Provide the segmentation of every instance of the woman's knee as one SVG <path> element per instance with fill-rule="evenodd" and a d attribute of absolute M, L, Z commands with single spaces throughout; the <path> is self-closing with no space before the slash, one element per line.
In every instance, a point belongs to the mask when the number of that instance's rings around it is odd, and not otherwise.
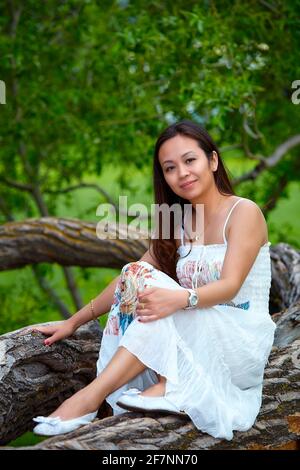
<path fill-rule="evenodd" d="M 140 260 L 138 261 L 130 262 L 124 265 L 122 269 L 122 272 L 130 271 L 134 271 L 135 272 L 143 268 L 149 268 L 147 269 L 152 270 L 155 268 L 151 264 L 145 261 L 140 261 Z"/>
<path fill-rule="evenodd" d="M 139 279 L 138 284 L 150 286 L 154 286 L 161 287 L 177 289 L 183 289 L 183 287 L 172 278 L 164 272 L 159 270 L 149 263 L 148 262 L 139 260 L 135 262 L 130 262 L 123 266 L 121 276 L 122 280 L 129 279 Z"/>
<path fill-rule="evenodd" d="M 135 262 L 130 262 L 123 266 L 121 273 L 121 278 L 124 282 L 127 279 L 131 283 L 132 280 L 135 284 L 136 280 L 139 284 L 144 284 L 146 281 L 146 279 L 151 279 L 155 277 L 155 269 L 152 265 L 147 262 L 143 261 L 137 261 Z"/>

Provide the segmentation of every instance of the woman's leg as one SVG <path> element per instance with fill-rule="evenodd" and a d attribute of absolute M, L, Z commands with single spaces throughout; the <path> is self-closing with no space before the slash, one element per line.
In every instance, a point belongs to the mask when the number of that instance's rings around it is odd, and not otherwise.
<path fill-rule="evenodd" d="M 97 410 L 108 395 L 129 382 L 146 369 L 146 366 L 134 355 L 122 346 L 117 349 L 111 360 L 101 372 L 96 379 L 87 386 L 80 390 L 71 397 L 63 402 L 50 416 L 59 416 L 63 420 L 67 420 L 90 413 Z M 147 285 L 152 285 L 152 277 L 155 281 L 155 274 L 156 270 L 149 263 L 143 262 L 134 262 L 123 266 L 121 280 L 126 281 L 128 275 L 132 273 L 135 279 L 142 277 L 146 282 Z M 159 382 L 144 391 L 142 394 L 146 396 L 163 396 L 165 393 L 165 388 L 166 378 L 159 376 Z M 116 303 L 120 305 L 120 310 L 122 311 L 123 298 L 122 283 L 119 283 L 116 289 Z M 163 273 L 159 273 L 162 275 L 170 282 L 175 283 L 175 281 L 168 277 Z M 133 292 L 132 299 L 126 299 L 133 301 L 133 308 L 135 301 L 135 292 Z M 155 283 L 161 285 L 160 279 Z M 123 283 L 127 288 L 128 286 L 124 281 Z M 137 288 L 135 285 L 133 291 Z"/>
<path fill-rule="evenodd" d="M 96 379 L 95 379 L 88 385 L 63 402 L 50 416 L 59 416 L 63 420 L 72 419 L 92 412 L 97 410 L 108 395 L 130 381 L 147 368 L 136 356 L 132 354 L 124 347 L 119 347 L 109 363 L 103 370 Z"/>
<path fill-rule="evenodd" d="M 157 374 L 159 379 L 159 382 L 146 389 L 142 394 L 144 396 L 164 396 L 165 394 L 165 392 L 166 378 Z"/>

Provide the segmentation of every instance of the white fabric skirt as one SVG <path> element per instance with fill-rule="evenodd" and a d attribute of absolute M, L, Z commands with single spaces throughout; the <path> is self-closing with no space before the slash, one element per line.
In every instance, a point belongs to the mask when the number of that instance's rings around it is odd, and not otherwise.
<path fill-rule="evenodd" d="M 165 318 L 147 323 L 140 322 L 135 318 L 134 307 L 131 314 L 122 313 L 122 290 L 120 284 L 116 289 L 114 302 L 111 309 L 103 335 L 97 366 L 97 374 L 101 373 L 121 345 L 138 358 L 146 367 L 145 371 L 105 398 L 113 409 L 114 415 L 126 412 L 115 404 L 123 391 L 133 387 L 143 390 L 158 382 L 157 374 L 166 377 L 166 389 L 165 396 L 180 409 L 185 411 L 198 429 L 215 437 L 229 440 L 233 439 L 233 430 L 245 431 L 251 428 L 259 412 L 262 398 L 262 387 L 264 370 L 273 342 L 276 326 L 267 311 L 255 315 L 256 321 L 248 320 L 251 313 L 231 306 L 218 305 L 211 308 L 180 310 Z M 128 288 L 126 277 L 134 272 L 134 280 L 143 278 L 143 285 L 174 289 L 184 288 L 171 278 L 148 263 L 139 261 L 135 263 L 129 263 L 122 268 L 121 278 L 123 287 Z"/>

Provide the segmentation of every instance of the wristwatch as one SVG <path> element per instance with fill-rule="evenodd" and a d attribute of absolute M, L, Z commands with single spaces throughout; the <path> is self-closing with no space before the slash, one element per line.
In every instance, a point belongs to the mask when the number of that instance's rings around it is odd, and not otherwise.
<path fill-rule="evenodd" d="M 197 305 L 199 300 L 198 294 L 192 289 L 187 289 L 189 293 L 188 304 L 189 305 L 183 308 L 185 309 L 189 309 L 196 308 Z"/>

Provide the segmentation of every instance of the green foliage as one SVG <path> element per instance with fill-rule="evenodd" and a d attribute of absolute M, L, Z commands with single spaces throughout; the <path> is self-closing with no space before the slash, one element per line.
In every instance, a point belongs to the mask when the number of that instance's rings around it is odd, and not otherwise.
<path fill-rule="evenodd" d="M 298 183 L 293 182 L 288 185 L 278 205 L 270 214 L 268 218 L 268 222 L 269 236 L 273 244 L 282 242 L 287 243 L 300 250 L 300 219 L 298 215 L 299 213 L 300 189 Z"/>
<path fill-rule="evenodd" d="M 234 178 L 254 168 L 256 161 L 246 158 L 245 150 L 247 145 L 254 155 L 271 156 L 279 145 L 299 132 L 299 107 L 291 102 L 291 83 L 300 77 L 299 47 L 300 41 L 299 0 L 278 0 L 270 2 L 220 0 L 216 1 L 182 0 L 158 2 L 154 0 L 79 0 L 38 2 L 31 0 L 11 2 L 4 0 L 0 18 L 0 79 L 6 83 L 7 104 L 0 107 L 0 223 L 5 223 L 9 217 L 18 220 L 45 215 L 45 209 L 51 215 L 97 221 L 96 208 L 102 202 L 107 202 L 105 195 L 92 188 L 79 189 L 63 194 L 56 192 L 81 182 L 98 184 L 116 204 L 120 194 L 129 196 L 129 204 L 138 202 L 150 205 L 153 197 L 151 168 L 154 144 L 160 131 L 170 123 L 183 118 L 189 118 L 205 126 L 221 147 L 236 145 L 239 149 L 224 153 L 224 160 Z M 299 145 L 287 153 L 278 165 L 262 173 L 256 180 L 246 181 L 236 188 L 237 194 L 254 199 L 263 209 L 276 196 L 278 200 L 273 210 L 268 214 L 269 238 L 273 244 L 283 240 L 299 248 Z M 38 288 L 30 266 L 23 269 L 0 273 L 0 297 L 1 301 L 0 334 L 31 324 L 62 319 L 54 305 Z M 85 304 L 98 294 L 118 274 L 118 270 L 73 268 Z M 59 266 L 41 265 L 39 270 L 70 309 L 74 309 Z M 27 433 L 10 444 L 17 446 L 33 444 L 42 440 Z M 106 314 L 99 319 L 103 327 L 106 319 Z"/>
<path fill-rule="evenodd" d="M 151 162 L 154 142 L 159 131 L 173 120 L 188 117 L 204 124 L 221 142 L 240 143 L 242 131 L 242 116 L 246 117 L 254 132 L 257 124 L 261 138 L 251 140 L 252 152 L 270 155 L 276 146 L 296 132 L 300 109 L 291 103 L 291 82 L 300 75 L 300 66 L 297 58 L 299 42 L 299 1 L 279 1 L 271 8 L 260 2 L 221 1 L 217 2 L 182 1 L 158 3 L 154 1 L 115 2 L 73 1 L 63 4 L 54 0 L 48 2 L 47 14 L 43 5 L 29 0 L 22 11 L 14 39 L 7 36 L 12 17 L 8 6 L 1 19 L 0 47 L 4 54 L 1 63 L 1 77 L 6 82 L 8 90 L 7 106 L 3 107 L 1 159 L 0 174 L 22 182 L 34 181 L 38 183 L 54 214 L 56 205 L 54 198 L 46 195 L 47 190 L 60 188 L 90 172 L 99 175 L 104 165 L 112 161 L 124 168 L 131 162 L 139 168 Z M 25 170 L 20 155 L 20 142 L 26 146 L 26 155 L 33 171 L 30 176 Z M 16 84 L 18 91 L 13 93 Z"/>
<path fill-rule="evenodd" d="M 6 332 L 13 331 L 27 325 L 49 321 L 62 320 L 56 309 L 40 291 L 36 284 L 30 267 L 29 266 L 21 270 L 6 272 L 0 274 L 0 289 L 1 305 L 0 328 L 0 335 Z"/>
<path fill-rule="evenodd" d="M 271 156 L 279 145 L 298 132 L 299 107 L 291 102 L 291 82 L 300 77 L 300 64 L 298 58 L 300 33 L 299 0 L 278 0 L 272 3 L 252 1 L 246 2 L 223 0 L 212 2 L 193 0 L 142 1 L 50 0 L 46 9 L 43 2 L 17 0 L 12 3 L 4 0 L 0 22 L 0 79 L 5 81 L 7 92 L 7 105 L 1 105 L 0 150 L 0 222 L 6 222 L 8 215 L 17 220 L 44 215 L 42 204 L 50 215 L 97 221 L 96 207 L 107 198 L 92 188 L 79 189 L 63 194 L 56 192 L 81 182 L 99 184 L 117 204 L 119 194 L 129 195 L 129 204 L 137 201 L 149 205 L 153 198 L 151 168 L 154 143 L 160 131 L 170 123 L 181 118 L 189 118 L 205 126 L 221 147 L 239 145 L 238 150 L 224 153 L 224 159 L 234 177 L 254 167 L 255 161 L 245 157 L 245 145 L 256 155 Z M 278 193 L 278 204 L 268 216 L 272 240 L 288 240 L 298 247 L 299 232 L 294 218 L 280 223 L 281 203 L 285 203 L 290 188 L 299 178 L 299 146 L 287 153 L 278 165 L 262 173 L 256 180 L 243 183 L 236 188 L 237 194 L 252 198 L 263 207 Z M 2 311 L 1 330 L 6 331 L 31 323 L 48 320 L 58 316 L 54 307 L 37 288 L 29 267 L 18 272 L 0 274 Z M 74 269 L 85 302 L 107 284 L 101 272 Z M 72 311 L 72 304 L 59 268 L 43 266 L 44 275 Z M 290 205 L 295 213 L 300 210 L 296 201 Z M 293 190 L 288 198 L 298 197 L 298 192 Z M 29 186 L 25 191 L 16 186 L 21 184 Z M 271 215 L 277 211 L 276 220 Z"/>
<path fill-rule="evenodd" d="M 0 327 L 0 334 L 15 330 L 33 324 L 43 323 L 49 321 L 57 321 L 62 319 L 54 304 L 42 293 L 36 283 L 30 266 L 20 270 L 8 271 L 0 273 L 0 292 L 1 304 Z M 78 280 L 78 286 L 83 295 L 83 299 L 85 303 L 100 293 L 120 272 L 114 269 L 105 269 L 97 270 L 90 268 L 76 268 L 75 273 Z M 70 302 L 61 273 L 57 266 L 53 266 L 50 278 L 51 284 L 56 290 L 60 297 L 67 305 L 74 314 L 75 312 Z M 106 317 L 105 315 L 100 318 L 100 325 L 105 326 Z M 43 270 L 48 270 L 48 265 L 42 265 Z"/>

